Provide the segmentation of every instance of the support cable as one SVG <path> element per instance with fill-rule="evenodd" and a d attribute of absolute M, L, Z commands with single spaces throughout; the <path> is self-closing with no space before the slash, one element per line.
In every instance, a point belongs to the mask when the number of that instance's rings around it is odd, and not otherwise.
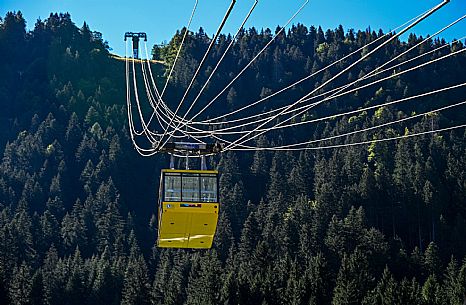
<path fill-rule="evenodd" d="M 260 51 L 239 73 L 213 100 L 206 106 L 197 114 L 194 116 L 196 117 L 201 113 L 208 107 L 217 99 L 244 73 L 261 54 L 269 47 L 284 30 L 299 14 L 309 2 L 311 0 L 306 0 L 303 4 L 298 10 L 287 22 L 284 27 L 281 28 L 275 35 Z M 184 117 L 185 118 L 188 113 L 191 109 L 192 109 L 193 103 L 186 113 Z M 162 146 L 166 144 L 169 140 L 166 140 Z M 179 129 L 181 124 L 179 124 L 176 129 Z"/>
<path fill-rule="evenodd" d="M 412 51 L 419 46 L 427 42 L 438 35 L 466 18 L 466 14 L 460 18 L 437 32 L 431 36 L 425 39 L 414 46 L 396 56 L 396 57 L 390 60 L 377 68 L 370 73 L 367 74 L 348 85 L 341 86 L 337 88 L 322 93 L 313 97 L 313 99 L 331 93 L 338 91 L 343 88 L 344 89 L 356 83 L 366 79 L 371 78 L 405 64 L 431 54 L 450 45 L 456 44 L 466 36 L 456 41 L 444 45 L 410 59 L 403 62 L 382 70 L 381 69 L 390 63 Z M 209 123 L 209 125 L 223 125 L 231 123 L 235 123 L 271 114 L 277 112 L 286 108 L 288 106 L 285 106 L 259 114 L 228 121 L 216 122 L 211 121 L 216 120 L 235 114 L 253 106 L 282 92 L 293 87 L 299 83 L 309 78 L 314 75 L 311 75 L 279 91 L 273 94 L 255 102 L 247 105 L 239 109 L 222 116 L 199 122 L 193 122 L 196 124 L 201 123 Z M 346 57 L 360 51 L 371 44 L 362 47 L 345 57 Z M 332 65 L 329 65 L 324 68 L 312 74 L 324 71 Z M 286 114 L 290 113 L 299 109 L 300 108 L 284 113 Z M 333 63 L 338 63 L 345 58 L 343 58 Z M 374 42 L 387 35 L 385 35 L 378 38 Z"/>
<path fill-rule="evenodd" d="M 459 84 L 461 85 L 457 85 L 441 89 L 411 97 L 406 98 L 399 101 L 394 101 L 386 104 L 388 105 L 407 100 L 412 99 L 419 97 L 430 95 L 435 93 L 439 93 L 444 91 L 461 87 L 465 85 L 466 84 Z M 357 110 L 349 112 L 339 115 L 334 115 L 330 117 L 334 117 L 351 114 L 357 112 L 363 111 L 366 109 L 359 109 L 361 110 Z M 433 60 L 434 61 L 438 61 L 445 58 L 456 54 L 452 53 L 450 54 L 445 56 L 441 58 Z M 406 73 L 406 71 L 403 71 L 403 72 L 393 75 L 387 78 L 390 78 L 398 76 L 401 74 Z M 324 119 L 328 119 L 329 117 L 326 118 L 316 119 L 311 122 L 313 122 L 320 121 Z M 380 107 L 384 105 L 378 105 L 376 106 L 366 108 L 368 109 L 372 109 L 375 107 Z M 416 70 L 420 67 L 418 66 L 413 68 L 409 69 L 411 71 Z M 301 124 L 312 123 L 307 121 L 305 122 L 299 123 L 297 124 Z M 465 51 L 464 49 L 457 52 Z M 425 65 L 429 63 L 425 63 L 421 65 Z M 223 139 L 217 138 L 221 141 Z"/>
<path fill-rule="evenodd" d="M 381 49 L 381 48 L 400 36 L 430 16 L 441 8 L 450 1 L 446 0 L 441 3 L 415 21 L 397 34 L 393 36 L 389 39 L 378 46 L 374 49 L 363 56 L 358 60 L 346 68 L 341 71 L 336 75 L 331 78 L 296 102 L 290 105 L 284 110 L 278 114 L 269 119 L 265 122 L 260 124 L 261 125 L 255 129 L 258 129 L 264 126 L 268 123 L 281 115 L 285 111 L 290 109 L 296 105 L 304 101 L 310 96 L 340 76 L 359 63 L 364 60 L 377 51 Z M 250 135 L 256 131 L 254 130 L 249 133 L 240 137 L 239 139 L 235 140 L 232 144 L 228 144 L 224 149 L 227 150 L 233 148 L 237 143 L 241 144 L 245 142 L 255 138 L 266 132 L 264 131 L 260 132 L 247 139 L 246 138 Z M 298 115 L 297 114 L 278 124 L 279 125 L 287 122 Z"/>
<path fill-rule="evenodd" d="M 174 63 L 173 63 L 166 81 L 162 91 L 159 97 L 163 97 L 175 67 L 180 54 L 186 38 L 188 33 L 194 16 L 198 5 L 198 0 L 195 0 L 195 4 L 190 17 L 187 25 L 185 28 L 185 32 L 183 35 L 183 37 L 175 58 Z"/>
<path fill-rule="evenodd" d="M 222 30 L 233 8 L 236 3 L 236 0 L 232 0 L 230 5 L 218 29 L 202 59 L 195 73 L 192 78 L 190 83 L 176 109 L 174 115 L 170 120 L 169 126 L 172 122 L 180 109 L 190 90 L 194 82 L 210 52 Z M 166 143 L 170 141 L 171 136 L 169 136 L 165 142 L 157 146 L 160 150 Z M 163 133 L 161 141 L 166 136 L 168 129 L 165 129 Z"/>
<path fill-rule="evenodd" d="M 331 145 L 315 147 L 293 148 L 275 149 L 273 150 L 280 151 L 293 151 L 314 150 L 318 150 L 339 148 L 343 148 L 362 145 L 391 141 L 409 138 L 419 136 L 442 132 L 451 131 L 457 129 L 465 128 L 466 124 L 463 124 L 445 128 L 444 128 L 422 132 L 414 133 L 393 137 L 381 139 L 376 139 L 344 144 Z M 250 149 L 235 148 L 231 151 L 256 151 L 261 149 L 256 148 Z"/>
<path fill-rule="evenodd" d="M 353 89 L 352 90 L 343 92 L 335 96 L 326 98 L 310 105 L 314 105 L 325 101 L 343 96 L 360 90 L 381 82 L 397 77 L 406 73 L 414 71 L 420 68 L 466 51 L 466 49 L 462 49 L 439 58 L 428 61 L 406 70 L 400 71 L 389 76 L 372 82 Z M 248 131 L 227 132 L 227 131 L 244 127 L 261 122 L 268 118 L 264 118 L 252 122 L 210 131 L 196 132 L 190 132 L 191 135 L 199 135 L 203 134 L 218 135 L 227 135 L 247 133 Z M 388 103 L 386 104 L 392 104 L 415 98 L 433 94 L 453 89 L 464 86 L 464 84 L 460 84 L 424 93 Z M 321 118 L 306 121 L 293 123 L 286 125 L 282 125 L 274 127 L 275 129 L 279 129 L 298 126 L 324 120 L 330 118 L 340 116 L 340 114 L 336 114 Z M 309 107 L 309 104 L 296 109 L 286 112 L 286 114 Z M 360 111 L 358 110 L 343 113 L 342 115 L 346 115 L 352 113 Z M 268 131 L 272 129 L 257 129 L 257 131 Z M 392 67 L 378 72 L 380 73 L 392 69 Z M 362 112 L 373 107 L 363 108 Z M 449 45 L 445 45 L 439 48 L 442 48 Z M 420 55 L 423 56 L 429 53 L 427 53 Z M 438 49 L 430 51 L 433 52 Z M 383 104 L 378 106 L 383 106 Z"/>
<path fill-rule="evenodd" d="M 183 126 L 186 126 L 188 123 L 185 119 L 188 113 L 199 98 L 207 86 L 213 76 L 225 57 L 228 52 L 235 42 L 238 35 L 241 30 L 242 29 L 243 29 L 245 24 L 251 16 L 257 5 L 259 0 L 255 0 L 255 1 L 241 25 L 238 29 L 232 40 L 217 63 L 215 67 L 209 76 L 209 77 L 193 102 L 182 120 L 183 121 L 187 123 L 183 123 Z M 162 99 L 165 88 L 164 89 L 159 98 Z M 149 125 L 154 115 L 153 113 L 151 117 L 149 120 Z M 184 127 L 182 127 L 176 130 L 180 130 Z M 150 72 L 152 78 L 152 73 L 150 70 Z M 146 52 L 147 54 L 147 49 Z M 171 71 L 170 74 L 171 76 Z"/>
<path fill-rule="evenodd" d="M 384 103 L 370 106 L 358 109 L 336 114 L 330 115 L 323 117 L 316 118 L 311 120 L 299 122 L 287 125 L 278 126 L 273 130 L 276 130 L 299 126 L 313 123 L 320 122 L 327 120 L 359 113 L 378 108 L 383 107 L 389 106 L 401 103 L 414 100 L 420 98 L 425 97 L 455 89 L 462 88 L 466 87 L 466 82 L 459 84 L 431 91 L 400 99 Z M 215 132 L 214 135 L 224 135 L 243 134 L 249 131 L 242 131 L 230 132 L 226 131 L 224 132 Z M 265 131 L 268 129 L 259 129 L 256 131 Z"/>
<path fill-rule="evenodd" d="M 125 49 L 125 70 L 126 74 L 127 102 L 127 109 L 128 123 L 130 131 L 130 137 L 133 144 L 133 146 L 136 150 L 141 156 L 150 156 L 154 155 L 158 152 L 157 151 L 153 149 L 144 149 L 140 147 L 139 146 L 135 140 L 134 133 L 135 130 L 132 115 L 131 97 L 130 90 L 129 65 L 129 61 L 127 57 L 127 46 Z"/>
<path fill-rule="evenodd" d="M 381 82 L 401 75 L 415 70 L 419 68 L 427 65 L 444 59 L 458 54 L 466 51 L 466 49 L 462 49 L 462 50 L 457 51 L 436 59 L 430 61 L 426 63 L 420 65 L 413 68 L 408 69 L 399 73 L 396 73 L 388 77 L 379 80 L 370 84 L 365 85 L 360 87 L 360 88 L 353 89 L 346 92 L 340 94 L 334 97 L 324 99 L 322 102 L 326 100 L 332 99 L 350 93 L 357 91 L 361 89 L 369 86 L 375 83 Z M 279 123 L 272 127 L 263 129 L 260 133 L 262 134 L 266 132 L 279 129 L 282 125 L 283 124 Z M 288 119 L 282 122 L 286 122 L 300 114 L 304 113 L 305 112 L 301 112 Z M 252 138 L 242 142 L 239 144 L 242 144 L 256 137 L 256 136 Z"/>
<path fill-rule="evenodd" d="M 299 80 L 276 92 L 261 99 L 251 103 L 239 109 L 235 110 L 223 115 L 201 121 L 195 123 L 203 123 L 216 124 L 214 122 L 232 115 L 236 114 L 254 106 L 267 100 L 286 91 L 315 76 L 321 73 L 327 69 L 343 61 L 360 52 L 364 49 L 394 33 L 397 30 L 405 26 L 409 23 L 423 15 L 423 13 L 408 21 L 382 36 L 350 53 L 338 60 Z M 190 120 L 193 120 L 200 114 L 208 108 L 216 100 L 212 100 L 208 106 Z M 217 124 L 223 124 L 221 122 Z"/>
<path fill-rule="evenodd" d="M 253 121 L 241 124 L 235 124 L 235 126 L 219 128 L 212 131 L 194 132 L 189 132 L 192 134 L 231 134 L 242 134 L 248 131 L 230 131 L 233 130 L 243 128 L 252 125 L 257 124 L 266 120 L 268 115 L 282 110 L 288 106 L 284 106 L 274 110 L 250 116 L 250 117 L 216 123 L 208 123 L 212 126 L 217 125 L 224 125 L 241 122 L 246 119 L 250 119 L 257 118 Z M 436 52 L 448 46 L 454 45 L 460 41 L 455 41 L 450 44 L 446 44 L 432 50 L 388 68 L 380 71 L 370 76 L 370 79 L 378 75 L 416 60 Z M 280 128 L 293 127 L 299 125 L 306 124 L 314 122 L 314 120 L 310 121 L 306 121 L 298 123 L 293 123 L 286 125 L 279 126 Z M 339 90 L 347 85 L 342 86 L 312 97 L 314 99 Z M 309 106 L 308 104 L 294 109 L 286 111 L 283 115 L 286 115 L 303 109 Z M 369 86 L 379 82 L 380 81 L 375 81 L 366 85 Z M 349 93 L 346 91 L 337 97 L 340 97 Z M 320 100 L 310 105 L 316 105 L 323 100 Z M 358 90 L 362 88 L 361 85 L 354 90 Z M 194 130 L 196 130 L 196 128 L 189 126 Z M 258 131 L 266 130 L 264 129 L 259 129 Z M 262 116 L 266 116 L 263 118 L 258 118 Z M 328 117 L 334 117 L 334 115 Z M 332 99 L 336 97 L 331 97 Z"/>
<path fill-rule="evenodd" d="M 261 102 L 292 87 L 305 80 L 313 76 L 317 73 L 321 72 L 333 65 L 359 52 L 364 48 L 365 48 L 381 39 L 385 38 L 386 36 L 402 27 L 416 19 L 425 14 L 425 12 L 412 19 L 403 24 L 392 31 L 380 37 L 368 44 L 362 47 L 334 63 L 307 77 L 299 81 L 276 93 L 271 96 L 266 97 L 259 101 L 255 103 Z M 249 118 L 242 118 L 232 121 L 223 122 L 217 123 L 210 121 L 216 119 L 215 117 L 214 119 L 210 119 L 208 124 L 202 124 L 205 125 L 225 124 L 246 120 Z M 249 104 L 249 105 L 237 111 L 238 112 L 250 107 L 254 105 Z M 252 117 L 263 116 L 264 114 L 253 115 Z M 222 117 L 228 116 L 235 113 L 229 113 L 231 114 L 223 115 Z M 247 124 L 243 125 L 248 125 L 257 123 L 258 122 L 254 122 Z M 274 112 L 282 109 L 278 109 L 268 112 Z M 200 122 L 194 122 L 194 124 L 200 124 Z M 184 121 L 183 125 L 185 125 L 187 121 Z M 236 129 L 233 127 L 229 129 Z M 206 131 L 205 133 L 210 133 Z"/>
<path fill-rule="evenodd" d="M 241 30 L 243 29 L 245 24 L 248 20 L 255 9 L 258 3 L 258 0 L 255 0 L 254 4 L 253 5 L 250 9 L 247 15 L 243 21 L 232 39 L 232 40 L 212 71 L 198 94 L 183 117 L 183 121 L 185 119 L 204 91 L 217 70 L 228 52 L 236 41 L 236 39 Z"/>
<path fill-rule="evenodd" d="M 193 117 L 196 117 L 205 111 L 211 105 L 234 83 L 260 56 L 280 35 L 289 25 L 301 12 L 309 2 L 311 0 L 306 0 L 302 5 L 295 13 L 286 23 L 272 38 L 246 66 L 227 84 L 225 88 L 220 91 L 206 106 Z M 193 118 L 190 119 L 193 120 Z"/>
<path fill-rule="evenodd" d="M 298 150 L 303 149 L 297 146 L 301 146 L 313 144 L 345 137 L 350 136 L 355 134 L 364 133 L 368 131 L 379 129 L 383 127 L 389 126 L 411 120 L 433 113 L 437 113 L 443 111 L 454 108 L 459 106 L 466 105 L 466 101 L 462 101 L 454 104 L 452 104 L 432 110 L 421 113 L 408 117 L 365 128 L 364 129 L 347 132 L 342 134 L 304 142 L 293 144 L 279 146 L 273 147 L 267 147 L 263 148 L 259 147 L 251 147 L 247 150 L 289 150 L 294 148 Z"/>

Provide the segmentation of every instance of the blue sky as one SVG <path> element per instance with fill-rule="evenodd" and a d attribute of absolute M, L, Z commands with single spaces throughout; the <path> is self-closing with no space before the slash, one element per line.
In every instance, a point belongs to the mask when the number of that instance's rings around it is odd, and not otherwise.
<path fill-rule="evenodd" d="M 92 29 L 102 32 L 105 39 L 116 54 L 124 54 L 123 34 L 127 31 L 142 31 L 148 33 L 148 41 L 150 45 L 168 40 L 176 31 L 188 22 L 195 0 L 142 0 L 138 1 L 98 0 L 0 0 L 0 15 L 4 16 L 7 11 L 21 10 L 27 21 L 30 30 L 38 18 L 45 19 L 52 12 L 69 12 L 74 22 L 80 27 L 85 20 Z M 324 28 L 334 28 L 341 24 L 346 28 L 364 29 L 370 26 L 374 29 L 390 30 L 441 2 L 441 0 L 333 0 L 311 0 L 303 12 L 295 19 L 295 23 L 299 22 L 308 25 L 320 25 Z M 254 26 L 258 28 L 269 27 L 273 29 L 278 25 L 284 24 L 305 0 L 260 0 L 258 5 L 246 27 Z M 192 27 L 195 31 L 202 26 L 211 36 L 216 30 L 231 0 L 200 0 Z M 466 14 L 466 0 L 452 0 L 449 4 L 433 16 L 415 28 L 416 33 L 424 35 L 435 31 Z M 232 15 L 223 32 L 234 32 L 255 0 L 238 0 Z M 453 28 L 444 33 L 443 37 L 449 40 L 466 36 L 466 19 Z"/>

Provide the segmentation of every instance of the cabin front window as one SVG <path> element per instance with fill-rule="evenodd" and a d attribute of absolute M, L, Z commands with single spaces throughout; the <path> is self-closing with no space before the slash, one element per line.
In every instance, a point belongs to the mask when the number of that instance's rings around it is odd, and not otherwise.
<path fill-rule="evenodd" d="M 182 177 L 182 201 L 193 202 L 198 202 L 199 200 L 199 175 L 192 175 L 184 174 Z"/>
<path fill-rule="evenodd" d="M 200 203 L 204 202 L 209 203 L 213 203 L 218 202 L 218 182 L 216 174 L 180 173 L 165 173 L 163 176 L 164 195 L 163 197 L 165 202 L 193 202 Z"/>

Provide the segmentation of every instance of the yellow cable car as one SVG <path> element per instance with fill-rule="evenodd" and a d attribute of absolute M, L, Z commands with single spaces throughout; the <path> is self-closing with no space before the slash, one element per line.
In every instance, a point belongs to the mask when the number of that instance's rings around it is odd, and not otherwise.
<path fill-rule="evenodd" d="M 218 171 L 210 170 L 185 170 L 163 169 L 161 173 L 159 204 L 158 238 L 157 243 L 158 247 L 167 248 L 211 248 L 217 225 L 219 209 L 218 186 Z"/>

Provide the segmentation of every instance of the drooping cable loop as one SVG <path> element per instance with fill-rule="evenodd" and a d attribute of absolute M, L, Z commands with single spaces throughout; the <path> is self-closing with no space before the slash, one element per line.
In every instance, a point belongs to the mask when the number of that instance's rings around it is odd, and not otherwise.
<path fill-rule="evenodd" d="M 164 86 L 160 95 L 161 99 L 163 97 L 167 87 L 170 80 L 175 67 L 181 52 L 186 38 L 188 33 L 198 5 L 198 0 L 195 0 L 195 4 L 188 22 L 187 26 L 185 27 L 185 31 L 181 42 L 171 68 Z"/>
<path fill-rule="evenodd" d="M 190 90 L 193 85 L 195 80 L 201 69 L 215 43 L 231 13 L 236 3 L 236 0 L 232 0 L 223 19 L 222 20 L 218 29 L 207 49 L 191 80 L 185 92 L 174 113 L 174 116 L 171 117 L 169 125 L 172 123 L 175 117 L 180 109 Z M 165 144 L 169 142 L 171 137 L 169 136 L 166 141 L 158 145 L 158 149 L 162 149 Z M 162 141 L 167 134 L 168 128 L 163 131 Z"/>
<path fill-rule="evenodd" d="M 448 3 L 449 2 L 443 2 L 410 24 L 398 33 L 392 36 L 392 37 L 364 55 L 359 59 L 329 79 L 296 102 L 290 105 L 283 111 L 264 122 L 259 125 L 257 129 L 264 127 L 268 123 L 280 116 L 284 112 L 290 109 L 300 103 L 304 101 L 308 98 L 313 94 L 318 91 L 361 62 L 376 52 L 389 43 L 396 39 L 403 34 L 430 16 L 435 12 Z M 224 148 L 227 150 L 233 147 L 238 143 L 242 144 L 247 137 L 247 141 L 257 137 L 265 133 L 265 131 L 259 132 L 250 137 L 248 136 L 256 131 L 252 131 L 247 134 L 242 136 L 238 139 L 233 142 L 233 144 L 229 144 Z M 301 112 L 277 124 L 282 124 L 287 122 L 299 115 L 307 111 L 309 109 L 306 109 Z"/>
<path fill-rule="evenodd" d="M 232 85 L 247 69 L 251 66 L 253 62 L 259 58 L 262 53 L 269 47 L 284 30 L 301 12 L 304 8 L 309 2 L 309 0 L 306 0 L 290 19 L 286 22 L 285 26 L 280 29 L 275 35 L 261 50 L 241 71 L 214 99 L 205 107 L 199 112 L 195 115 L 196 117 L 201 113 L 208 107 Z M 183 120 L 188 114 L 194 105 L 195 102 L 193 102 L 190 107 L 185 114 Z M 170 137 L 162 145 L 162 147 L 169 141 Z M 245 18 L 249 18 L 250 14 L 249 13 Z M 183 101 L 186 96 L 186 92 L 182 100 Z M 256 2 L 252 8 L 254 10 Z M 177 126 L 176 130 L 177 129 L 181 126 Z M 188 89 L 191 87 L 189 85 Z M 247 19 L 243 22 L 247 21 Z M 197 97 L 196 99 L 195 101 L 197 101 Z"/>
<path fill-rule="evenodd" d="M 195 71 L 176 108 L 173 111 L 163 97 L 179 58 L 198 4 L 197 0 L 183 34 L 181 43 L 162 90 L 158 88 L 153 74 L 146 44 L 145 43 L 146 60 L 127 57 L 128 44 L 125 51 L 126 90 L 128 122 L 131 140 L 138 153 L 143 156 L 151 156 L 161 151 L 166 151 L 165 147 L 172 139 L 193 141 L 205 146 L 210 139 L 224 144 L 221 151 L 252 151 L 257 150 L 288 151 L 325 149 L 367 144 L 377 141 L 389 141 L 415 136 L 413 133 L 396 137 L 322 146 L 323 142 L 381 129 L 385 127 L 416 119 L 431 113 L 435 113 L 465 105 L 466 101 L 449 105 L 400 119 L 329 137 L 278 146 L 258 147 L 247 143 L 266 133 L 287 128 L 293 128 L 410 101 L 466 87 L 466 83 L 452 85 L 387 102 L 319 117 L 306 118 L 301 116 L 309 113 L 311 109 L 325 102 L 335 100 L 340 97 L 351 94 L 372 86 L 447 59 L 465 52 L 466 48 L 452 49 L 445 55 L 439 51 L 459 41 L 443 44 L 431 50 L 412 57 L 406 57 L 410 53 L 451 27 L 466 19 L 465 15 L 391 58 L 375 67 L 369 72 L 336 88 L 326 89 L 344 74 L 392 42 L 440 9 L 450 1 L 446 0 L 384 35 L 380 35 L 365 45 L 303 78 L 276 91 L 246 105 L 215 117 L 197 121 L 198 117 L 205 113 L 221 95 L 225 93 L 276 39 L 303 9 L 310 0 L 305 1 L 298 10 L 272 38 L 226 86 L 196 113 L 191 113 L 226 56 L 236 41 L 239 34 L 257 6 L 259 0 L 255 1 L 235 34 L 219 58 L 189 105 L 183 108 L 198 76 L 232 11 L 236 1 L 232 0 L 225 15 Z M 312 90 L 290 104 L 269 109 L 265 112 L 238 116 L 247 110 L 288 91 L 321 73 L 342 63 L 346 66 Z M 139 94 L 136 72 L 136 60 L 141 63 L 142 80 L 151 111 L 149 120 L 145 117 Z M 432 54 L 436 55 L 423 62 L 399 71 L 402 66 L 415 62 Z M 429 131 L 433 133 L 462 128 L 466 125 L 460 125 Z M 186 150 L 172 150 L 170 154 L 186 156 Z M 362 53 L 358 59 L 350 61 L 351 57 Z M 143 148 L 142 143 L 149 144 L 151 148 Z M 137 131 L 134 119 L 140 124 Z M 395 62 L 404 57 L 408 58 L 400 62 Z M 136 107 L 133 108 L 132 95 Z M 186 108 L 184 114 L 178 114 Z M 416 135 L 429 134 L 420 132 Z M 212 154 L 220 152 L 216 149 Z M 310 146 L 318 143 L 320 146 Z"/>

